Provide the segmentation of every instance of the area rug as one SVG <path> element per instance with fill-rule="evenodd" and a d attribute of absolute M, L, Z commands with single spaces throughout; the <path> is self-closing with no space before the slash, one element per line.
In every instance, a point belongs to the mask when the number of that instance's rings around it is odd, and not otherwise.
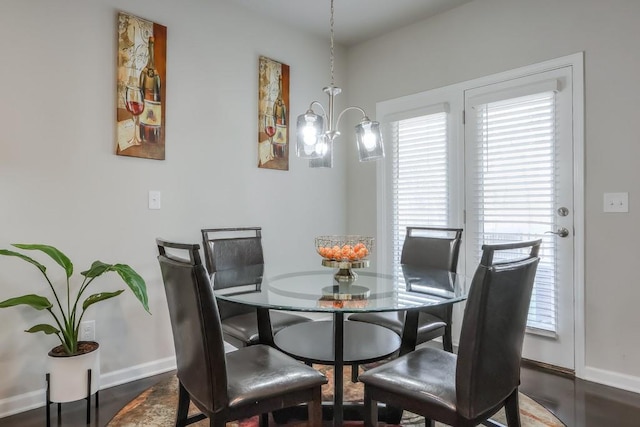
<path fill-rule="evenodd" d="M 108 424 L 107 427 L 166 427 L 174 425 L 177 405 L 177 395 L 178 385 L 177 378 L 173 376 L 156 384 L 145 391 L 120 410 Z M 565 425 L 543 407 L 520 392 L 520 408 L 522 427 L 561 427 Z M 362 401 L 363 387 L 362 383 L 351 383 L 350 378 L 350 368 L 345 366 L 344 379 L 344 400 L 350 402 Z M 333 379 L 333 368 L 325 366 L 314 366 L 328 377 L 329 383 L 323 387 L 323 401 L 332 401 Z M 424 427 L 423 418 L 411 413 L 404 411 L 401 423 L 402 427 Z M 226 427 L 258 427 L 258 417 L 228 423 Z M 290 421 L 284 426 L 289 427 L 303 427 L 307 425 L 305 421 Z M 502 410 L 491 419 L 501 423 L 506 423 Z M 353 427 L 362 426 L 362 422 L 354 421 L 345 421 L 343 425 L 347 427 Z M 210 425 L 206 419 L 191 425 L 198 427 L 204 427 Z M 381 423 L 379 427 L 392 427 L 392 425 Z M 331 421 L 325 421 L 324 426 L 332 426 Z M 198 413 L 197 409 L 192 407 L 190 413 Z M 276 426 L 272 418 L 270 424 Z M 442 427 L 440 423 L 435 423 L 437 427 Z"/>

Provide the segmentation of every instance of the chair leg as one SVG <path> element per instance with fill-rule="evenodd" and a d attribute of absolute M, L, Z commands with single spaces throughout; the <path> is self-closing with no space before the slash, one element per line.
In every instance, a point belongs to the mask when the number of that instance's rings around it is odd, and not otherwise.
<path fill-rule="evenodd" d="M 451 331 L 451 327 L 452 326 L 448 325 L 445 328 L 445 332 L 442 338 L 443 342 L 443 349 L 449 353 L 453 353 L 453 348 Z"/>
<path fill-rule="evenodd" d="M 403 413 L 403 409 L 395 406 L 387 405 L 386 408 L 386 413 L 387 423 L 390 424 L 400 424 L 402 417 Z M 429 427 L 428 423 L 426 427 Z"/>
<path fill-rule="evenodd" d="M 209 419 L 209 426 L 212 427 L 226 427 L 226 420 L 225 420 L 220 417 L 213 417 Z"/>
<path fill-rule="evenodd" d="M 188 393 L 184 387 L 180 382 L 179 384 L 179 388 L 178 405 L 175 426 L 178 427 L 182 427 L 187 425 L 188 412 L 190 403 L 190 398 Z"/>
<path fill-rule="evenodd" d="M 321 387 L 316 387 L 313 392 L 313 396 L 312 400 L 308 404 L 308 413 L 309 427 L 322 427 L 322 400 Z"/>
<path fill-rule="evenodd" d="M 366 386 L 365 385 L 364 396 L 364 427 L 376 427 L 378 423 L 378 405 L 377 401 L 372 400 L 370 396 Z"/>
<path fill-rule="evenodd" d="M 260 415 L 259 426 L 262 427 L 268 427 L 269 425 L 269 413 L 264 413 Z"/>
<path fill-rule="evenodd" d="M 359 367 L 358 363 L 353 363 L 351 366 L 351 382 L 353 383 L 357 383 L 358 381 Z"/>
<path fill-rule="evenodd" d="M 453 353 L 452 334 L 452 311 L 453 309 L 451 304 L 446 309 L 446 320 L 447 320 L 444 334 L 442 338 L 443 342 L 443 349 L 449 353 Z"/>
<path fill-rule="evenodd" d="M 521 425 L 519 407 L 518 388 L 512 392 L 512 394 L 505 400 L 505 411 L 507 423 L 508 427 L 520 427 Z"/>

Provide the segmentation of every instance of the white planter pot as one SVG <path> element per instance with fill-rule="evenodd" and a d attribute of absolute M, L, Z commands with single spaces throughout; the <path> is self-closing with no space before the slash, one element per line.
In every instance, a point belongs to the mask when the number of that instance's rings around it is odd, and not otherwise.
<path fill-rule="evenodd" d="M 48 359 L 49 387 L 50 394 L 49 398 L 51 402 L 61 403 L 74 401 L 82 399 L 97 392 L 99 388 L 100 368 L 99 347 L 92 352 L 74 356 L 53 357 L 49 352 Z M 88 370 L 91 369 L 91 389 L 90 393 L 87 392 L 88 378 Z"/>

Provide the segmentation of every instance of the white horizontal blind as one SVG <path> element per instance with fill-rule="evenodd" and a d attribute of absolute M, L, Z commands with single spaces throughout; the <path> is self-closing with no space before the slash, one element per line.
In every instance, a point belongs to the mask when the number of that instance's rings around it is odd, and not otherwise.
<path fill-rule="evenodd" d="M 391 122 L 393 166 L 392 173 L 393 226 L 393 270 L 401 276 L 400 256 L 405 237 L 407 226 L 447 226 L 449 215 L 449 198 L 447 134 L 447 112 L 441 112 Z"/>
<path fill-rule="evenodd" d="M 556 333 L 557 306 L 556 275 L 556 239 L 544 232 L 554 229 L 556 187 L 554 183 L 559 168 L 555 159 L 556 135 L 555 92 L 549 91 L 542 93 L 475 105 L 475 145 L 467 172 L 471 174 L 470 203 L 466 208 L 473 210 L 471 217 L 477 222 L 472 228 L 478 232 L 468 237 L 475 248 L 478 263 L 482 244 L 503 241 L 517 241 L 542 238 L 541 259 L 537 272 L 527 325 L 527 327 Z"/>

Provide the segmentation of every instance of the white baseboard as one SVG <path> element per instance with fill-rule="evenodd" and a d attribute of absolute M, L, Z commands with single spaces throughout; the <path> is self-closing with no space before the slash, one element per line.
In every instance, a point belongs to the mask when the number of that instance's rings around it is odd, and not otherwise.
<path fill-rule="evenodd" d="M 166 372 L 176 369 L 176 361 L 175 356 L 138 365 L 128 368 L 100 375 L 101 390 L 140 379 Z"/>
<path fill-rule="evenodd" d="M 2 418 L 19 413 L 38 408 L 44 406 L 46 402 L 46 388 L 31 392 L 6 398 L 0 400 L 0 418 Z"/>
<path fill-rule="evenodd" d="M 120 370 L 102 374 L 100 378 L 101 390 L 173 370 L 177 367 L 175 357 L 170 357 Z M 583 379 L 589 381 L 633 392 L 640 393 L 640 377 L 628 375 L 592 367 L 585 367 Z M 42 389 L 6 398 L 0 400 L 0 418 L 2 418 L 44 406 L 46 402 L 45 394 L 46 390 Z"/>
<path fill-rule="evenodd" d="M 584 369 L 584 375 L 582 379 L 593 382 L 617 388 L 636 393 L 640 393 L 640 377 L 624 374 L 587 366 Z"/>
<path fill-rule="evenodd" d="M 100 390 L 106 389 L 115 386 L 133 381 L 166 372 L 176 369 L 176 361 L 175 357 L 167 358 L 134 366 L 129 368 L 107 373 L 100 376 Z M 0 399 L 0 418 L 1 418 L 41 407 L 46 404 L 46 389 L 42 388 L 34 391 L 2 399 Z"/>

